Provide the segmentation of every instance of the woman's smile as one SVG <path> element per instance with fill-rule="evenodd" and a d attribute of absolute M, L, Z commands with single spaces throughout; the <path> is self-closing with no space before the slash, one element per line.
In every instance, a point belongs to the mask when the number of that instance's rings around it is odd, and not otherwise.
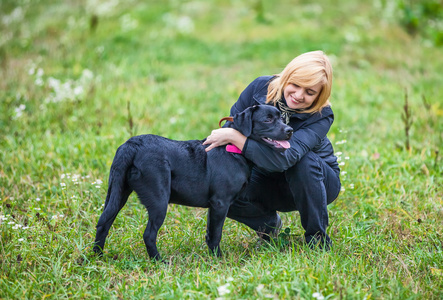
<path fill-rule="evenodd" d="M 310 107 L 314 102 L 317 98 L 322 88 L 322 82 L 311 87 L 302 87 L 298 85 L 294 84 L 289 84 L 285 87 L 284 92 L 284 96 L 286 100 L 288 107 L 294 109 L 305 109 Z"/>
<path fill-rule="evenodd" d="M 299 103 L 303 100 L 299 99 L 297 99 L 293 96 L 295 95 L 291 95 L 291 98 L 290 98 L 292 102 L 294 102 L 296 104 L 301 104 Z"/>

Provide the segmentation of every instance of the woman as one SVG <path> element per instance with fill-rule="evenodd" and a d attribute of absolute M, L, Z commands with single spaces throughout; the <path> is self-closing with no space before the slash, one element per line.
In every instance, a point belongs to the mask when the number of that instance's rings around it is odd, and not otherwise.
<path fill-rule="evenodd" d="M 327 205 L 334 201 L 339 194 L 341 185 L 339 176 L 340 170 L 330 142 L 326 136 L 333 122 L 334 116 L 329 101 L 332 84 L 332 68 L 328 58 L 322 51 L 313 51 L 301 55 L 292 60 L 279 75 L 271 76 L 263 76 L 256 79 L 242 92 L 238 100 L 231 108 L 231 116 L 251 106 L 258 104 L 272 104 L 281 110 L 283 120 L 295 130 L 290 142 L 291 148 L 282 153 L 249 139 L 233 128 L 223 128 L 214 130 L 204 143 L 209 151 L 215 147 L 231 143 L 241 150 L 244 156 L 255 164 L 249 183 L 242 195 L 229 210 L 228 217 L 243 223 L 255 230 L 262 236 L 276 235 L 282 226 L 278 212 L 299 211 L 302 225 L 305 230 L 305 240 L 311 247 L 316 245 L 329 249 L 331 242 L 326 232 L 328 221 Z"/>

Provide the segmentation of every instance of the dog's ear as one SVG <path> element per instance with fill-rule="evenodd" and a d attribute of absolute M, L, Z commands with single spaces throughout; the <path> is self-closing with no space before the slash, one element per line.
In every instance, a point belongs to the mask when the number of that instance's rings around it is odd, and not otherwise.
<path fill-rule="evenodd" d="M 258 108 L 257 104 L 253 106 L 246 109 L 242 112 L 237 114 L 233 117 L 234 121 L 234 125 L 237 130 L 247 137 L 251 136 L 252 130 L 252 116 L 254 111 L 258 109 Z"/>

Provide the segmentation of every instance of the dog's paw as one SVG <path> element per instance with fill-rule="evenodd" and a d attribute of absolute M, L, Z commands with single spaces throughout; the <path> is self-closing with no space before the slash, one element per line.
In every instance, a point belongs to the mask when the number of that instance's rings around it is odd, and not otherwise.
<path fill-rule="evenodd" d="M 222 252 L 220 248 L 218 247 L 213 248 L 215 249 L 209 249 L 210 254 L 211 254 L 217 257 L 222 257 Z"/>
<path fill-rule="evenodd" d="M 93 246 L 93 251 L 95 255 L 99 257 L 103 257 L 104 254 L 103 253 L 102 249 L 100 247 L 96 246 L 94 248 Z"/>

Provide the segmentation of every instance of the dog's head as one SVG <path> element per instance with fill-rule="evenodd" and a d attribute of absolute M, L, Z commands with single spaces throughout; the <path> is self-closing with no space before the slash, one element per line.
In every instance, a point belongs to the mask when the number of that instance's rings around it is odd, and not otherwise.
<path fill-rule="evenodd" d="M 293 129 L 282 121 L 280 112 L 276 107 L 268 105 L 257 105 L 248 108 L 242 112 L 235 115 L 234 114 L 232 127 L 238 130 L 245 136 L 265 144 L 279 151 L 284 151 L 290 147 L 288 140 L 292 137 Z"/>

